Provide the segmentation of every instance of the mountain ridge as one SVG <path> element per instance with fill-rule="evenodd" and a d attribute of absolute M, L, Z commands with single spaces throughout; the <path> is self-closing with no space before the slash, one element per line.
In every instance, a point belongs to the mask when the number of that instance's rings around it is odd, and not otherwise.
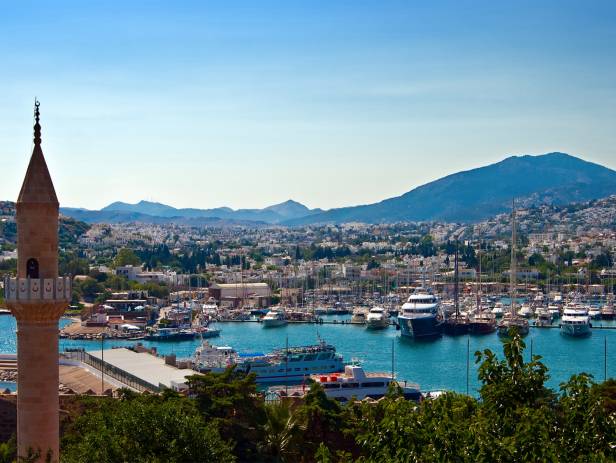
<path fill-rule="evenodd" d="M 234 209 L 223 207 L 209 209 L 177 208 L 160 203 L 143 201 L 133 204 L 116 201 L 98 211 L 72 208 L 62 208 L 62 213 L 89 222 L 109 220 L 120 221 L 143 221 L 154 222 L 189 221 L 206 223 L 208 219 L 276 225 L 293 226 L 328 223 L 361 222 L 369 223 L 415 221 L 474 222 L 510 210 L 513 197 L 523 206 L 546 204 L 564 204 L 602 198 L 616 193 L 616 171 L 565 153 L 554 152 L 545 154 L 509 156 L 498 162 L 475 168 L 453 173 L 410 190 L 403 194 L 374 203 L 326 210 L 309 208 L 292 199 L 261 209 Z"/>

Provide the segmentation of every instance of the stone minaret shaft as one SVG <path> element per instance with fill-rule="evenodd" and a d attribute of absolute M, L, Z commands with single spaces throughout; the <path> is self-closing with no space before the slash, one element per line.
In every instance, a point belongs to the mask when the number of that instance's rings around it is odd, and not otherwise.
<path fill-rule="evenodd" d="M 18 378 L 17 421 L 18 455 L 24 457 L 31 451 L 38 453 L 42 462 L 51 454 L 51 461 L 59 461 L 59 407 L 58 390 L 59 378 L 58 355 L 58 321 L 70 301 L 70 278 L 58 278 L 58 227 L 59 205 L 41 147 L 41 128 L 39 122 L 39 102 L 35 103 L 34 149 L 16 205 L 16 217 L 18 237 L 18 257 L 17 278 L 8 279 L 5 283 L 6 302 L 17 321 Z"/>

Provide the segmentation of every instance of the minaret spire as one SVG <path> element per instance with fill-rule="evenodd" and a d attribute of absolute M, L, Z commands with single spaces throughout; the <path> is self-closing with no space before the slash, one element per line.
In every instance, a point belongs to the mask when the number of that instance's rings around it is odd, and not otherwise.
<path fill-rule="evenodd" d="M 35 99 L 34 116 L 35 116 L 34 135 L 34 146 L 32 154 L 26 174 L 18 199 L 17 203 L 52 203 L 58 205 L 58 201 L 53 184 L 43 153 L 41 146 L 40 102 Z"/>
<path fill-rule="evenodd" d="M 40 103 L 35 97 L 35 103 L 34 114 L 35 118 L 34 133 L 34 144 L 38 146 L 42 145 L 41 144 L 41 134 L 40 117 L 40 113 L 39 109 L 40 105 Z"/>

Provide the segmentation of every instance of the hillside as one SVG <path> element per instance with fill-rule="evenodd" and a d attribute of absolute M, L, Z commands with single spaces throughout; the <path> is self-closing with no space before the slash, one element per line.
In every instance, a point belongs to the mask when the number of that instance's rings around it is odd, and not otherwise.
<path fill-rule="evenodd" d="M 515 197 L 522 206 L 549 204 L 555 205 L 586 201 L 604 197 L 616 193 L 616 171 L 600 166 L 561 152 L 535 156 L 513 156 L 494 164 L 450 175 L 416 188 L 400 196 L 382 201 L 374 204 L 334 209 L 307 217 L 286 221 L 286 225 L 300 225 L 312 223 L 336 223 L 356 221 L 369 223 L 407 221 L 475 222 L 510 209 L 511 200 Z"/>

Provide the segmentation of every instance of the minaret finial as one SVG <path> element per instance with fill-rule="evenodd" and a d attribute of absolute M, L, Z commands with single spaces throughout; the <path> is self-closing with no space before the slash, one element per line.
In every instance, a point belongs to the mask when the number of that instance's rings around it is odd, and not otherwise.
<path fill-rule="evenodd" d="M 40 113 L 39 109 L 40 103 L 35 97 L 35 108 L 34 113 L 35 117 L 34 134 L 34 141 L 35 145 L 40 145 L 41 143 L 41 127 L 39 122 L 40 118 Z"/>

